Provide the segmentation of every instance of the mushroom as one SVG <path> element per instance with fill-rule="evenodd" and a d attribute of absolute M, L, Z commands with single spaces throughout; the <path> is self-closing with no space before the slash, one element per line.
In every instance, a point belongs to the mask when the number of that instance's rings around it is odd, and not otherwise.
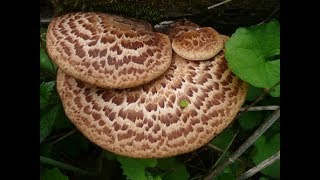
<path fill-rule="evenodd" d="M 194 30 L 201 27 L 199 25 L 187 20 L 178 20 L 174 22 L 175 23 L 170 24 L 169 32 L 167 33 L 170 39 L 172 40 L 175 36 L 180 34 L 181 33 L 186 32 L 192 30 Z"/>
<path fill-rule="evenodd" d="M 170 39 L 166 35 L 156 32 L 152 32 L 150 24 L 139 21 L 134 21 L 117 16 L 99 13 L 82 13 L 72 13 L 54 18 L 49 25 L 47 33 L 47 43 L 48 54 L 61 70 L 79 80 L 100 87 L 121 89 L 126 88 L 135 87 L 148 82 L 158 77 L 168 69 L 172 60 L 172 52 Z"/>
<path fill-rule="evenodd" d="M 174 156 L 190 152 L 206 144 L 230 124 L 244 102 L 247 91 L 247 83 L 236 77 L 228 67 L 223 50 L 213 58 L 207 61 L 188 61 L 174 53 L 171 66 L 164 74 L 148 83 L 135 88 L 125 89 L 104 89 L 93 86 L 76 79 L 59 69 L 57 77 L 57 89 L 62 101 L 66 114 L 75 126 L 91 141 L 104 149 L 121 155 L 138 158 L 161 158 Z"/>
<path fill-rule="evenodd" d="M 174 24 L 172 28 L 171 27 L 171 32 L 170 37 L 173 37 L 172 44 L 172 49 L 180 56 L 188 60 L 200 61 L 201 60 L 208 60 L 216 55 L 222 50 L 223 46 L 223 40 L 220 35 L 217 31 L 210 27 L 201 27 L 187 20 L 184 24 L 180 23 Z"/>

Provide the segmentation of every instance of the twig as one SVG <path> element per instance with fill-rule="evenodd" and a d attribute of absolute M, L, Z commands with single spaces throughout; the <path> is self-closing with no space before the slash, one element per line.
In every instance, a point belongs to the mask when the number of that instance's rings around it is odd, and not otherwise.
<path fill-rule="evenodd" d="M 253 106 L 263 99 L 264 96 L 270 93 L 272 89 L 276 87 L 276 86 L 280 84 L 280 80 L 279 82 L 275 84 L 275 85 L 268 89 L 264 89 L 266 90 L 258 97 L 248 106 L 240 113 L 237 115 L 235 119 L 238 119 L 241 115 L 242 114 L 245 112 L 247 112 L 249 108 L 253 107 Z"/>
<path fill-rule="evenodd" d="M 218 147 L 212 144 L 208 144 L 207 146 L 212 149 L 220 153 L 223 153 L 224 151 L 225 150 L 221 149 Z M 237 162 L 238 160 L 238 162 L 243 164 L 249 167 L 253 167 L 253 165 L 248 162 L 247 162 L 239 157 L 239 158 L 236 159 Z"/>
<path fill-rule="evenodd" d="M 40 19 L 40 23 L 42 24 L 46 24 L 50 22 L 52 19 L 50 17 L 49 19 L 45 18 L 44 19 Z"/>
<path fill-rule="evenodd" d="M 226 148 L 222 154 L 216 162 L 212 167 L 211 169 L 214 169 L 222 159 L 225 155 L 227 153 L 227 149 L 228 150 L 235 139 L 239 131 L 239 129 L 237 129 L 236 133 L 234 135 Z"/>
<path fill-rule="evenodd" d="M 228 166 L 231 164 L 247 150 L 263 133 L 280 117 L 280 106 L 273 114 L 269 116 L 267 120 L 247 139 L 231 156 L 218 167 L 212 172 L 207 176 L 203 179 L 205 180 L 207 180 L 211 179 L 217 175 L 222 171 Z"/>
<path fill-rule="evenodd" d="M 211 9 L 226 3 L 232 1 L 230 0 L 225 0 L 225 1 L 218 3 L 208 7 L 208 9 Z"/>
<path fill-rule="evenodd" d="M 186 166 L 192 168 L 200 170 L 204 172 L 207 172 L 209 170 L 207 169 L 201 168 L 197 166 L 189 164 L 186 164 Z"/>
<path fill-rule="evenodd" d="M 271 19 L 272 17 L 276 12 L 280 10 L 280 8 L 278 5 L 277 8 L 267 17 L 269 18 L 267 18 L 261 22 L 256 25 L 258 25 L 262 24 Z"/>
<path fill-rule="evenodd" d="M 41 156 L 40 157 L 40 162 L 44 164 L 51 165 L 58 167 L 62 169 L 68 170 L 78 173 L 86 175 L 94 176 L 98 175 L 96 173 L 87 171 L 70 165 L 68 164 L 63 163 L 52 159 Z"/>
<path fill-rule="evenodd" d="M 72 130 L 59 138 L 49 144 L 54 144 L 60 141 L 73 134 L 78 131 L 75 129 Z"/>
<path fill-rule="evenodd" d="M 279 106 L 275 105 L 271 105 L 267 106 L 259 106 L 249 107 L 247 111 L 270 111 L 268 110 L 272 111 L 276 110 Z M 244 111 L 246 108 L 247 107 L 244 107 L 240 108 L 240 111 Z"/>
<path fill-rule="evenodd" d="M 240 175 L 237 179 L 239 180 L 243 180 L 248 178 L 252 176 L 258 172 L 262 170 L 275 162 L 280 159 L 280 151 L 277 152 L 277 153 L 271 156 L 262 162 L 260 163 L 256 166 L 250 169 L 244 173 Z"/>

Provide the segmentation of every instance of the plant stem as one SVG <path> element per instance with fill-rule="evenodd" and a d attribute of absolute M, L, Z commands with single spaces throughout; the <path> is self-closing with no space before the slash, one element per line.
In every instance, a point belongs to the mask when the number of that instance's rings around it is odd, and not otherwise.
<path fill-rule="evenodd" d="M 231 1 L 232 0 L 225 0 L 225 1 L 218 3 L 208 7 L 208 9 L 211 9 L 224 4 Z"/>
<path fill-rule="evenodd" d="M 44 164 L 52 165 L 60 168 L 63 169 L 71 171 L 82 174 L 86 175 L 95 176 L 96 176 L 96 173 L 87 171 L 70 165 L 68 164 L 63 163 L 52 159 L 41 156 L 40 157 L 40 162 Z"/>
<path fill-rule="evenodd" d="M 274 105 L 270 105 L 268 106 L 259 106 L 249 107 L 247 111 L 266 111 L 271 110 L 269 111 L 275 110 L 280 106 Z M 247 107 L 244 107 L 240 108 L 240 111 L 244 111 L 246 108 Z"/>
<path fill-rule="evenodd" d="M 262 170 L 275 162 L 280 159 L 280 151 L 277 152 L 277 153 L 271 156 L 262 162 L 260 163 L 256 166 L 250 169 L 244 173 L 242 174 L 238 177 L 237 176 L 237 180 L 243 180 L 248 178 L 252 176 L 258 172 Z"/>
<path fill-rule="evenodd" d="M 211 179 L 217 175 L 236 160 L 241 155 L 266 131 L 280 116 L 280 106 L 273 114 L 269 116 L 267 120 L 247 139 L 231 156 L 218 167 L 212 172 L 207 176 L 203 179 L 205 180 L 207 180 Z"/>
<path fill-rule="evenodd" d="M 216 162 L 212 167 L 211 169 L 214 169 L 222 159 L 225 155 L 227 151 L 228 150 L 235 139 L 239 131 L 239 129 L 237 129 L 236 133 L 234 135 L 226 148 L 222 154 Z"/>
<path fill-rule="evenodd" d="M 60 141 L 73 134 L 78 131 L 75 129 L 73 129 L 73 130 L 67 133 L 54 141 L 49 144 L 54 144 Z"/>
<path fill-rule="evenodd" d="M 223 153 L 224 151 L 225 150 L 218 148 L 220 147 L 217 147 L 212 144 L 208 144 L 207 146 L 212 149 L 220 153 Z M 236 159 L 237 162 L 238 160 L 238 162 L 243 164 L 249 167 L 253 167 L 253 165 L 248 162 L 244 160 L 239 157 L 239 158 Z"/>

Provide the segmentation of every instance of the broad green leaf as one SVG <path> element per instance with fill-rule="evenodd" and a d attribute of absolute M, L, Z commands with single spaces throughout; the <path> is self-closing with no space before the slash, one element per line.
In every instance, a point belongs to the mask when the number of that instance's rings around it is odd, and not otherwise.
<path fill-rule="evenodd" d="M 246 130 L 250 130 L 254 129 L 259 126 L 264 119 L 265 118 L 264 113 L 258 112 L 245 112 L 240 116 L 238 121 L 242 129 Z"/>
<path fill-rule="evenodd" d="M 65 175 L 61 173 L 59 169 L 58 168 L 55 168 L 51 169 L 45 169 L 40 179 L 43 180 L 69 180 L 68 176 Z"/>
<path fill-rule="evenodd" d="M 158 162 L 158 166 L 166 172 L 164 176 L 161 178 L 164 180 L 187 180 L 190 176 L 184 164 L 178 161 L 174 158 L 166 158 L 164 159 L 159 159 Z"/>
<path fill-rule="evenodd" d="M 251 85 L 250 84 L 247 95 L 246 100 L 252 101 L 258 97 L 263 93 L 263 89 L 262 88 L 258 88 Z"/>
<path fill-rule="evenodd" d="M 252 159 L 253 161 L 256 165 L 268 158 L 280 150 L 280 133 L 278 133 L 267 139 L 263 134 L 254 144 L 255 147 L 254 147 L 252 155 Z M 280 163 L 281 162 L 277 161 L 271 165 L 262 170 L 261 173 L 274 178 L 279 178 L 280 176 Z"/>
<path fill-rule="evenodd" d="M 132 158 L 121 156 L 117 156 L 117 159 L 120 163 L 123 170 L 123 174 L 127 176 L 128 179 L 135 180 L 147 180 L 148 178 L 146 174 L 145 169 L 148 167 L 155 167 L 157 163 L 157 160 L 155 159 L 140 159 Z"/>
<path fill-rule="evenodd" d="M 56 121 L 59 110 L 62 107 L 59 105 L 55 105 L 57 106 L 54 106 L 45 113 L 40 116 L 40 143 L 50 134 L 55 122 Z"/>
<path fill-rule="evenodd" d="M 54 80 L 49 82 L 42 82 L 40 85 L 40 109 L 44 109 L 48 106 L 50 97 L 52 93 L 53 88 L 55 84 Z"/>
<path fill-rule="evenodd" d="M 147 176 L 147 180 L 162 180 L 161 176 L 157 175 L 155 175 L 155 176 L 150 173 L 147 173 L 146 176 Z"/>
<path fill-rule="evenodd" d="M 234 73 L 243 80 L 248 82 L 256 87 L 263 88 L 269 88 L 273 86 L 280 81 L 280 59 L 275 59 L 269 60 L 270 57 L 280 54 L 280 26 L 278 21 L 271 21 L 271 22 L 246 28 L 238 28 L 226 44 L 226 57 L 229 66 Z"/>
<path fill-rule="evenodd" d="M 216 137 L 212 140 L 212 144 L 213 144 L 218 147 L 222 149 L 226 149 L 229 144 L 231 141 L 233 137 L 234 133 L 232 129 L 230 128 L 228 128 L 223 131 Z"/>
<path fill-rule="evenodd" d="M 280 84 L 278 85 L 271 90 L 270 95 L 274 97 L 280 97 Z"/>
<path fill-rule="evenodd" d="M 52 62 L 51 61 L 45 51 L 41 45 L 40 43 L 40 69 L 43 71 L 47 71 L 51 73 L 55 73 L 56 65 Z"/>

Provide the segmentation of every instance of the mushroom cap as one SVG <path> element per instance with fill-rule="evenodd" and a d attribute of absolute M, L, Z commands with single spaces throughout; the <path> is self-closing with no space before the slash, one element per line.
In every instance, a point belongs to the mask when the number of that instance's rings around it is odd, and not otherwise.
<path fill-rule="evenodd" d="M 117 16 L 98 13 L 72 13 L 54 18 L 49 25 L 47 33 L 47 45 L 48 53 L 51 58 L 58 66 L 62 70 L 66 73 L 82 81 L 99 87 L 120 89 L 138 86 L 148 82 L 158 77 L 168 69 L 171 63 L 172 57 L 172 52 L 170 39 L 166 35 L 151 31 L 150 24 L 139 21 L 134 21 Z"/>
<path fill-rule="evenodd" d="M 247 83 L 236 77 L 228 67 L 222 50 L 218 55 L 207 61 L 188 61 L 174 53 L 173 62 L 168 70 L 158 78 L 139 87 L 127 89 L 104 89 L 95 87 L 82 82 L 66 74 L 59 69 L 57 79 L 57 89 L 62 101 L 66 114 L 75 126 L 91 141 L 104 149 L 121 155 L 138 158 L 158 158 L 169 157 L 190 152 L 206 144 L 232 122 L 243 103 L 247 92 Z M 187 101 L 188 105 L 184 108 L 179 105 L 183 101 Z"/>
<path fill-rule="evenodd" d="M 220 34 L 220 38 L 222 39 L 224 44 L 230 39 L 230 37 L 226 35 Z"/>
<path fill-rule="evenodd" d="M 175 36 L 187 31 L 194 30 L 198 28 L 200 28 L 200 26 L 199 25 L 187 20 L 178 20 L 173 23 L 169 25 L 171 26 L 170 27 L 168 31 L 169 31 L 168 34 L 169 38 L 172 40 Z"/>
<path fill-rule="evenodd" d="M 177 34 L 173 39 L 172 44 L 172 49 L 179 55 L 184 58 L 188 60 L 193 60 L 198 61 L 203 60 L 207 60 L 213 57 L 219 53 L 222 50 L 223 46 L 223 41 L 220 36 L 220 35 L 217 31 L 210 27 L 205 27 L 201 28 L 198 28 L 194 30 L 191 30 Z"/>

